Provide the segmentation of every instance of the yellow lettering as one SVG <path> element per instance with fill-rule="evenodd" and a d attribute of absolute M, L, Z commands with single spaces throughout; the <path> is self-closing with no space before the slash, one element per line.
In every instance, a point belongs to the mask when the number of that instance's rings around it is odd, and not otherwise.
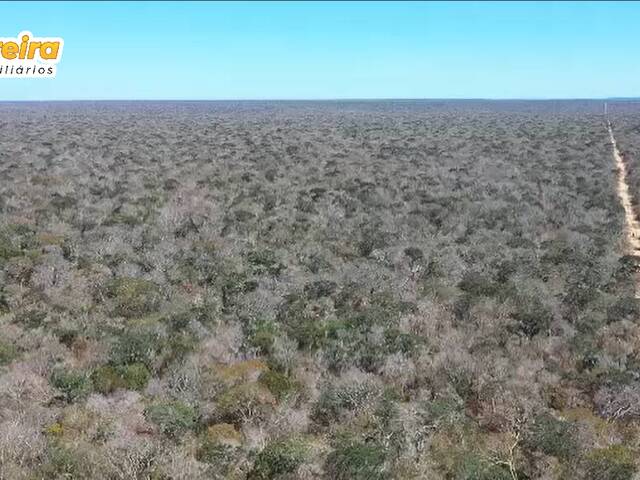
<path fill-rule="evenodd" d="M 27 52 L 27 45 L 29 40 L 29 36 L 27 35 L 23 35 L 22 37 L 22 41 L 20 45 L 20 49 L 19 56 L 20 59 L 25 59 Z"/>
<path fill-rule="evenodd" d="M 3 57 L 6 59 L 12 60 L 16 58 L 19 48 L 17 43 L 13 42 L 7 42 L 2 45 L 2 47 L 1 52 Z"/>
<path fill-rule="evenodd" d="M 27 58 L 30 59 L 34 59 L 36 50 L 40 48 L 40 42 L 33 42 L 29 44 L 28 54 Z"/>
<path fill-rule="evenodd" d="M 40 47 L 40 57 L 45 60 L 53 60 L 57 58 L 58 54 L 59 46 L 59 42 L 43 42 Z"/>

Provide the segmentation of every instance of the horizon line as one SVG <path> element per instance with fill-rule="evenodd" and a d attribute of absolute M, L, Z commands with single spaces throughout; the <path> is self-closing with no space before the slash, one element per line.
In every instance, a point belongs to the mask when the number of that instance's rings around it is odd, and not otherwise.
<path fill-rule="evenodd" d="M 190 99 L 183 98 L 171 99 L 106 98 L 100 99 L 32 99 L 0 100 L 0 103 L 33 103 L 56 102 L 333 102 L 356 101 L 631 101 L 640 101 L 640 96 L 620 96 L 618 97 L 369 97 L 303 98 L 246 98 Z"/>

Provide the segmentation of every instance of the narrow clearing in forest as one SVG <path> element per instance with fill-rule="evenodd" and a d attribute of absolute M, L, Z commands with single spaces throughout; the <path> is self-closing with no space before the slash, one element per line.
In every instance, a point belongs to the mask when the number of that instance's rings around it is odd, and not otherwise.
<path fill-rule="evenodd" d="M 640 255 L 640 224 L 634 211 L 629 190 L 629 186 L 627 180 L 628 175 L 627 166 L 618 148 L 613 133 L 610 121 L 607 119 L 607 125 L 613 149 L 614 158 L 618 172 L 617 188 L 617 192 L 625 212 L 625 221 L 626 241 L 629 255 Z M 640 299 L 640 277 L 636 283 L 636 297 Z"/>

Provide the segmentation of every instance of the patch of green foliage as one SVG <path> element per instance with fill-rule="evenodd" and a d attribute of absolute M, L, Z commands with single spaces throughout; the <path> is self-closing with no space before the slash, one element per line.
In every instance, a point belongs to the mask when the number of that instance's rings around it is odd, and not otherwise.
<path fill-rule="evenodd" d="M 465 415 L 463 402 L 458 398 L 454 396 L 446 396 L 444 397 L 438 397 L 429 401 L 421 402 L 418 414 L 425 425 L 432 425 L 449 424 L 460 421 Z"/>
<path fill-rule="evenodd" d="M 289 337 L 297 341 L 301 349 L 315 350 L 321 347 L 325 338 L 326 328 L 322 321 L 308 311 L 307 307 L 308 301 L 305 296 L 297 294 L 291 294 L 286 297 L 284 302 L 280 306 L 277 316 L 277 320 L 284 327 L 286 332 Z"/>
<path fill-rule="evenodd" d="M 263 249 L 261 250 L 254 250 L 248 253 L 247 258 L 255 273 L 260 274 L 267 273 L 274 276 L 278 276 L 286 267 L 280 262 L 275 254 L 272 250 Z"/>
<path fill-rule="evenodd" d="M 44 460 L 41 465 L 37 468 L 35 475 L 31 478 L 45 478 L 49 479 L 77 478 L 81 475 L 81 466 L 77 455 L 71 450 L 58 442 L 48 446 L 45 453 Z"/>
<path fill-rule="evenodd" d="M 27 225 L 15 224 L 11 224 L 0 229 L 0 265 L 2 265 L 6 260 L 24 255 L 30 249 L 37 247 L 37 240 L 35 234 L 35 230 L 31 227 Z"/>
<path fill-rule="evenodd" d="M 303 464 L 307 457 L 308 453 L 308 448 L 304 442 L 300 439 L 292 438 L 293 439 L 281 440 L 269 443 L 257 456 L 252 469 L 246 478 L 249 480 L 271 480 L 276 478 L 281 475 L 294 473 L 299 466 Z"/>
<path fill-rule="evenodd" d="M 514 480 L 507 466 L 495 464 L 476 454 L 465 454 L 460 460 L 455 473 L 455 480 Z"/>
<path fill-rule="evenodd" d="M 0 315 L 10 312 L 10 308 L 9 303 L 7 299 L 6 294 L 0 286 Z"/>
<path fill-rule="evenodd" d="M 250 382 L 237 385 L 230 388 L 221 393 L 217 398 L 217 405 L 219 414 L 222 419 L 237 422 L 245 419 L 262 415 L 267 410 L 273 407 L 276 401 L 275 398 L 268 388 L 260 383 Z"/>
<path fill-rule="evenodd" d="M 14 344 L 1 340 L 0 341 L 0 366 L 6 365 L 12 362 L 18 355 L 18 351 Z"/>
<path fill-rule="evenodd" d="M 528 448 L 562 459 L 571 458 L 577 453 L 578 447 L 575 427 L 569 422 L 557 419 L 549 414 L 542 414 L 537 417 L 525 437 L 524 443 Z"/>
<path fill-rule="evenodd" d="M 172 438 L 178 437 L 189 430 L 193 430 L 197 427 L 199 417 L 195 408 L 180 401 L 162 401 L 153 404 L 145 410 L 145 417 L 157 425 L 162 433 Z"/>
<path fill-rule="evenodd" d="M 470 271 L 464 274 L 462 280 L 458 283 L 458 288 L 469 295 L 476 297 L 480 297 L 484 296 L 489 297 L 493 296 L 497 294 L 499 285 L 490 277 L 477 272 Z"/>
<path fill-rule="evenodd" d="M 197 450 L 195 456 L 198 461 L 214 465 L 219 468 L 225 468 L 232 462 L 235 449 L 231 446 L 209 441 L 204 441 Z"/>
<path fill-rule="evenodd" d="M 140 317 L 151 313 L 157 310 L 161 299 L 160 291 L 158 287 L 155 283 L 141 278 L 127 277 L 120 277 L 114 279 L 106 285 L 106 295 L 114 301 L 114 313 L 127 318 L 131 318 Z"/>
<path fill-rule="evenodd" d="M 279 327 L 275 322 L 269 321 L 259 321 L 249 325 L 247 336 L 247 340 L 250 346 L 257 349 L 259 354 L 267 356 L 272 355 L 276 339 L 282 335 L 282 333 Z"/>
<path fill-rule="evenodd" d="M 25 327 L 30 329 L 34 329 L 38 328 L 42 326 L 47 317 L 47 312 L 34 307 L 29 309 L 17 312 L 15 318 L 15 322 Z"/>
<path fill-rule="evenodd" d="M 635 455 L 627 448 L 621 445 L 614 445 L 609 447 L 591 451 L 586 456 L 585 464 L 586 476 L 587 480 L 631 480 L 638 469 L 635 462 Z"/>
<path fill-rule="evenodd" d="M 361 237 L 356 246 L 358 254 L 362 257 L 367 257 L 376 249 L 380 249 L 386 247 L 388 243 L 387 236 L 378 230 L 369 228 L 363 231 Z"/>
<path fill-rule="evenodd" d="M 626 296 L 618 299 L 610 306 L 607 309 L 607 324 L 629 318 L 637 318 L 640 314 L 640 301 L 636 298 L 632 296 Z"/>
<path fill-rule="evenodd" d="M 228 312 L 235 306 L 239 295 L 251 292 L 256 290 L 258 286 L 257 281 L 248 277 L 246 273 L 233 272 L 229 272 L 224 275 L 221 286 L 223 311 Z"/>
<path fill-rule="evenodd" d="M 401 332 L 395 327 L 401 315 L 416 310 L 414 304 L 397 300 L 390 292 L 369 293 L 365 296 L 356 286 L 346 286 L 335 298 L 335 312 L 337 319 L 324 319 L 323 305 L 309 298 L 308 294 L 323 294 L 333 291 L 333 287 L 307 288 L 307 294 L 293 294 L 286 297 L 279 310 L 277 320 L 289 337 L 297 341 L 300 348 L 307 350 L 323 349 L 325 358 L 332 370 L 339 371 L 354 364 L 368 371 L 376 371 L 382 364 L 386 354 L 399 352 L 408 353 L 419 343 L 416 337 Z M 371 334 L 373 330 L 382 330 L 384 334 L 384 344 Z"/>
<path fill-rule="evenodd" d="M 277 400 L 282 400 L 288 397 L 300 389 L 300 384 L 289 376 L 281 372 L 272 369 L 268 369 L 260 375 L 259 382 L 265 386 L 274 396 Z"/>
<path fill-rule="evenodd" d="M 91 390 L 91 382 L 89 377 L 85 372 L 70 370 L 65 370 L 61 368 L 54 370 L 50 377 L 50 381 L 53 386 L 61 392 L 61 398 L 65 401 L 70 403 L 87 396 Z"/>
<path fill-rule="evenodd" d="M 517 301 L 516 311 L 512 315 L 514 319 L 518 322 L 519 331 L 528 337 L 532 337 L 548 329 L 553 318 L 550 308 L 543 304 L 538 298 L 532 297 L 525 297 L 521 296 Z"/>
<path fill-rule="evenodd" d="M 372 402 L 380 393 L 376 386 L 366 383 L 358 383 L 354 384 L 339 386 L 329 385 L 323 389 L 313 408 L 311 416 L 313 420 L 322 425 L 329 425 L 340 420 L 344 413 L 354 411 Z"/>
<path fill-rule="evenodd" d="M 91 377 L 94 389 L 100 393 L 107 394 L 119 389 L 136 390 L 141 390 L 145 388 L 150 378 L 150 372 L 144 364 L 140 363 L 134 363 L 126 365 L 118 365 L 114 366 L 108 365 L 97 368 L 93 373 Z"/>
<path fill-rule="evenodd" d="M 156 334 L 151 331 L 144 329 L 132 329 L 124 332 L 118 337 L 112 348 L 110 357 L 111 363 L 115 365 L 144 364 L 147 368 L 151 368 L 158 352 L 162 346 L 162 343 Z"/>
<path fill-rule="evenodd" d="M 333 444 L 334 449 L 327 458 L 325 466 L 326 471 L 330 474 L 331 478 L 337 480 L 384 480 L 390 478 L 387 462 L 387 453 L 383 447 L 376 443 L 369 443 L 365 441 L 347 436 L 341 436 Z"/>
<path fill-rule="evenodd" d="M 304 288 L 304 292 L 307 297 L 311 299 L 317 299 L 330 296 L 335 293 L 337 289 L 337 285 L 335 282 L 327 280 L 318 280 L 306 284 Z"/>

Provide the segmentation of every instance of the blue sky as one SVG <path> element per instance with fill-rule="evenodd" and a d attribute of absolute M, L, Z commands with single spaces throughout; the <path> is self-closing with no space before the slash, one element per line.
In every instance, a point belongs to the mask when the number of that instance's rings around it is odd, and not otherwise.
<path fill-rule="evenodd" d="M 0 37 L 14 36 L 27 29 L 37 36 L 62 36 L 66 43 L 56 79 L 0 79 L 0 100 L 99 99 L 301 99 L 351 98 L 599 98 L 613 96 L 640 96 L 640 3 L 417 3 L 356 2 L 352 3 L 210 3 L 135 2 L 53 3 L 0 3 Z"/>

